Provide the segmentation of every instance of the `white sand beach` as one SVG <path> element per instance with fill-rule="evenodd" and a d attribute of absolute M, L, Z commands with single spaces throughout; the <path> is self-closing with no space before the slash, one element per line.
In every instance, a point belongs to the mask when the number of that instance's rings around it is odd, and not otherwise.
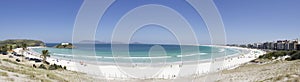
<path fill-rule="evenodd" d="M 77 62 L 69 60 L 56 59 L 52 57 L 46 59 L 51 64 L 55 64 L 59 65 L 66 66 L 68 70 L 86 73 L 86 74 L 94 76 L 98 78 L 106 79 L 111 80 L 115 79 L 119 80 L 140 79 L 176 79 L 180 78 L 191 77 L 204 76 L 210 73 L 214 73 L 225 69 L 232 69 L 237 67 L 243 64 L 255 59 L 261 55 L 265 54 L 265 52 L 260 50 L 255 49 L 251 49 L 236 47 L 223 46 L 219 46 L 217 47 L 229 48 L 238 49 L 244 51 L 233 56 L 229 56 L 210 60 L 202 61 L 196 61 L 180 63 L 172 63 L 164 65 L 153 67 L 147 67 L 147 71 L 143 70 L 145 68 L 137 66 L 138 67 L 123 66 L 119 66 L 115 64 L 107 65 L 103 65 L 93 64 L 82 62 Z M 39 58 L 38 53 L 29 50 L 28 53 L 24 53 L 26 57 L 31 57 L 33 56 Z M 21 53 L 20 49 L 14 49 L 17 53 Z M 40 48 L 38 47 L 29 47 L 29 49 L 32 48 Z"/>

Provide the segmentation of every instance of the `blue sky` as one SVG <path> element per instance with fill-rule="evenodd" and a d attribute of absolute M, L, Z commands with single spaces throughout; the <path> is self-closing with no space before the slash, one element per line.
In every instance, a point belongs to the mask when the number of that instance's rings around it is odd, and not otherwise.
<path fill-rule="evenodd" d="M 270 41 L 280 39 L 292 39 L 300 37 L 300 9 L 299 0 L 214 0 L 217 7 L 222 17 L 226 31 L 227 43 L 248 43 L 266 41 Z M 83 2 L 82 0 L 0 0 L 0 27 L 1 29 L 0 40 L 11 39 L 33 39 L 42 40 L 46 42 L 71 42 L 74 23 L 79 9 Z M 159 4 L 167 6 L 174 9 L 186 18 L 196 32 L 199 43 L 204 44 L 210 43 L 209 35 L 206 27 L 201 18 L 197 16 L 197 12 L 190 7 L 185 1 L 181 0 L 119 0 L 113 4 L 105 14 L 102 19 L 97 30 L 96 39 L 102 41 L 109 42 L 111 34 L 114 25 L 123 14 L 135 7 L 146 4 Z M 133 38 L 133 42 L 156 43 L 176 43 L 176 38 L 168 31 L 158 26 L 151 26 L 151 25 L 137 31 Z"/>

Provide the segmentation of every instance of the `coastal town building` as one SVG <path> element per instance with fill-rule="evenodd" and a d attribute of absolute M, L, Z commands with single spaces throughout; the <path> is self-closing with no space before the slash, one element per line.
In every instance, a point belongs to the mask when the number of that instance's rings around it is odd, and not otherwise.
<path fill-rule="evenodd" d="M 300 44 L 297 44 L 296 46 L 296 50 L 300 50 Z"/>
<path fill-rule="evenodd" d="M 61 43 L 61 45 L 69 45 L 71 43 Z"/>
<path fill-rule="evenodd" d="M 244 45 L 239 45 L 233 44 L 228 46 L 237 46 L 242 47 L 253 48 L 262 49 L 277 50 L 300 50 L 300 46 L 299 39 L 296 39 L 292 40 L 279 40 L 271 42 L 257 43 L 250 44 Z"/>

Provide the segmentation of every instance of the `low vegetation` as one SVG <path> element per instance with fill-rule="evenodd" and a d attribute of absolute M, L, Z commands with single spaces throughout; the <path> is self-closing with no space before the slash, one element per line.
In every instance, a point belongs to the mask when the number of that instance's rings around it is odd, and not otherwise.
<path fill-rule="evenodd" d="M 270 59 L 275 58 L 275 59 L 279 57 L 285 56 L 289 56 L 291 57 L 286 60 L 295 60 L 300 59 L 300 51 L 273 51 L 275 52 L 270 52 L 259 57 L 261 59 Z"/>
<path fill-rule="evenodd" d="M 55 79 L 62 82 L 69 82 L 67 80 L 63 79 L 63 78 L 58 76 L 54 74 L 49 73 L 45 75 L 47 76 L 47 77 L 51 79 Z"/>
<path fill-rule="evenodd" d="M 0 76 L 4 76 L 7 77 L 8 76 L 7 72 L 0 72 Z"/>
<path fill-rule="evenodd" d="M 68 81 L 51 72 L 45 71 L 44 70 L 49 70 L 54 66 L 55 69 L 51 69 L 54 70 L 59 69 L 63 69 L 62 66 L 58 65 L 51 65 L 48 66 L 43 64 L 40 65 L 39 68 L 43 68 L 44 69 L 43 71 L 42 69 L 35 69 L 25 65 L 18 63 L 14 61 L 6 60 L 8 59 L 4 59 L 1 61 L 5 62 L 18 65 L 19 67 L 15 68 L 17 67 L 12 67 L 4 65 L 0 65 L 0 70 L 2 70 L 6 71 L 20 74 L 27 75 L 27 77 L 33 80 L 39 80 L 43 82 L 51 82 L 51 81 L 47 79 L 55 80 L 61 82 L 66 82 Z M 0 72 L 0 76 L 3 76 L 8 77 L 8 73 L 6 72 Z M 48 78 L 43 78 L 46 76 Z"/>
<path fill-rule="evenodd" d="M 47 69 L 47 67 L 43 64 L 42 64 L 37 68 L 43 69 Z"/>
<path fill-rule="evenodd" d="M 65 70 L 67 68 L 65 66 L 63 67 L 60 65 L 53 64 L 49 66 L 48 70 L 57 70 L 57 69 L 61 70 Z"/>
<path fill-rule="evenodd" d="M 18 65 L 24 66 L 26 65 L 21 64 L 11 60 L 7 59 L 2 59 L 2 61 L 4 61 Z"/>
<path fill-rule="evenodd" d="M 12 72 L 26 75 L 35 75 L 35 73 L 28 71 L 25 69 L 17 69 L 12 67 L 4 66 L 0 66 L 1 71 L 2 70 L 5 70 L 9 72 Z"/>

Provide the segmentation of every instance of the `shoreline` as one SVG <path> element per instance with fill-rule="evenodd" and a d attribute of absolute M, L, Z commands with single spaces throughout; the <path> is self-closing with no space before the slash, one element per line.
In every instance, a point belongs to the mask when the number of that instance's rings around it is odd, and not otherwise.
<path fill-rule="evenodd" d="M 231 48 L 241 50 L 247 50 L 250 52 L 246 54 L 240 52 L 235 55 L 231 55 L 218 58 L 205 60 L 195 61 L 190 61 L 182 63 L 181 62 L 169 63 L 165 64 L 167 65 L 160 65 L 152 67 L 149 68 L 155 70 L 160 70 L 160 73 L 159 73 L 153 76 L 146 75 L 148 76 L 142 79 L 173 79 L 177 78 L 188 77 L 192 75 L 200 76 L 205 75 L 209 73 L 216 72 L 227 69 L 233 69 L 256 58 L 260 55 L 264 54 L 265 52 L 261 50 L 236 47 L 226 46 L 214 46 L 216 47 L 227 48 Z M 102 78 L 111 79 L 141 79 L 140 77 L 136 77 L 129 74 L 123 73 L 125 72 L 119 69 L 140 69 L 143 67 L 137 66 L 121 66 L 114 63 L 99 64 L 99 63 L 94 64 L 78 62 L 79 61 L 71 61 L 59 59 L 60 60 L 51 57 L 46 59 L 50 64 L 54 64 L 65 66 L 67 67 L 67 70 L 81 72 L 92 75 L 98 76 L 102 76 Z M 186 70 L 183 70 L 187 68 L 197 68 L 195 69 L 190 71 Z M 217 69 L 211 68 L 209 68 L 213 66 L 217 66 Z M 28 47 L 31 48 L 42 48 L 40 47 Z M 182 71 L 186 72 L 184 73 L 180 72 Z M 29 52 L 32 53 L 36 53 L 34 52 Z M 150 71 L 149 71 L 150 74 L 152 72 Z M 253 52 L 258 52 L 258 55 L 257 53 Z"/>

